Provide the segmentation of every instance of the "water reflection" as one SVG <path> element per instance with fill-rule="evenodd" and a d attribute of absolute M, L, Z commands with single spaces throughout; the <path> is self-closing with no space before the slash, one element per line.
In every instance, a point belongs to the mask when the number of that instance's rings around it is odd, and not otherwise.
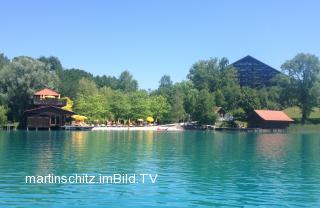
<path fill-rule="evenodd" d="M 277 160 L 282 158 L 285 157 L 288 143 L 288 135 L 282 134 L 262 134 L 258 136 L 256 140 L 257 149 L 257 153 L 266 158 L 272 159 L 273 160 Z"/>
<path fill-rule="evenodd" d="M 0 201 L 14 205 L 19 205 L 17 201 L 25 201 L 27 205 L 35 207 L 52 206 L 54 202 L 59 207 L 73 207 L 75 203 L 103 207 L 107 203 L 125 206 L 131 203 L 136 207 L 165 205 L 182 207 L 191 206 L 250 206 L 303 206 L 307 204 L 311 206 L 319 206 L 320 170 L 320 140 L 317 134 L 273 134 L 202 132 L 193 131 L 189 132 L 135 132 L 129 131 L 111 132 L 0 132 Z M 158 183 L 153 185 L 123 185 L 93 186 L 87 185 L 27 186 L 22 183 L 23 176 L 29 174 L 46 174 L 53 173 L 57 175 L 65 175 L 77 173 L 107 174 L 118 173 L 156 173 L 160 176 Z M 20 193 L 14 196 L 17 200 L 11 200 L 12 194 Z"/>

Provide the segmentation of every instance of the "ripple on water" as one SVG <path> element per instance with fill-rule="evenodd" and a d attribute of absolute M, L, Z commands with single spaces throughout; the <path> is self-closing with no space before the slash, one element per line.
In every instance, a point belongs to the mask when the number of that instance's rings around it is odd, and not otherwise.
<path fill-rule="evenodd" d="M 320 140 L 316 134 L 264 134 L 242 133 L 216 133 L 189 131 L 176 133 L 164 132 L 160 133 L 152 132 L 41 132 L 0 132 L 0 207 L 72 207 L 76 206 L 97 207 L 205 207 L 225 206 L 244 207 L 256 206 L 269 207 L 320 207 Z M 24 184 L 24 175 L 44 175 L 52 172 L 56 175 L 64 175 L 88 173 L 93 174 L 134 173 L 147 173 L 158 174 L 158 179 L 156 184 L 41 184 Z"/>

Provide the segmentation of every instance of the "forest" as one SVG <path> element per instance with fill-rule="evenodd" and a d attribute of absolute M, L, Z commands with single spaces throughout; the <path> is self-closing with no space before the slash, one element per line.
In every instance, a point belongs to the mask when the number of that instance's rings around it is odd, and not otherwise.
<path fill-rule="evenodd" d="M 0 124 L 11 122 L 20 122 L 24 112 L 32 103 L 32 97 L 34 92 L 46 87 L 59 91 L 69 104 L 65 107 L 77 113 L 88 117 L 89 121 L 102 122 L 113 120 L 135 120 L 151 116 L 159 123 L 168 123 L 188 121 L 197 121 L 201 124 L 214 124 L 217 117 L 213 109 L 217 107 L 223 107 L 236 120 L 245 121 L 250 112 L 255 109 L 283 110 L 290 107 L 298 107 L 301 111 L 301 118 L 298 122 L 306 123 L 310 121 L 310 114 L 319 106 L 320 90 L 320 62 L 317 56 L 306 53 L 299 53 L 290 60 L 285 61 L 281 67 L 281 74 L 273 78 L 271 86 L 261 86 L 256 88 L 240 87 L 237 72 L 229 63 L 228 58 L 212 58 L 195 62 L 190 68 L 185 80 L 174 83 L 169 75 L 164 75 L 160 78 L 158 88 L 153 90 L 140 89 L 137 81 L 129 71 L 123 71 L 118 77 L 106 75 L 96 76 L 84 70 L 74 68 L 66 69 L 56 56 L 34 58 L 25 56 L 15 57 L 11 59 L 7 58 L 4 54 L 0 54 Z M 112 68 L 105 72 L 112 75 Z"/>

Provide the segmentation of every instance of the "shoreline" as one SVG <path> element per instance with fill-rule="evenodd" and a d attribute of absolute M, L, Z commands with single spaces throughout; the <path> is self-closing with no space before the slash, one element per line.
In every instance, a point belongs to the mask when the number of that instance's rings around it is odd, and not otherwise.
<path fill-rule="evenodd" d="M 173 125 L 175 126 L 170 125 L 172 126 L 151 126 L 133 127 L 115 127 L 111 126 L 101 127 L 95 127 L 91 130 L 94 131 L 184 131 L 184 128 L 178 126 Z"/>

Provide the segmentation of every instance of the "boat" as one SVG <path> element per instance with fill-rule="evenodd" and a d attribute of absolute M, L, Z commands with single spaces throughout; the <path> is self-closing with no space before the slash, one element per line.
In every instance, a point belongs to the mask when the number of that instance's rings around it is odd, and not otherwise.
<path fill-rule="evenodd" d="M 69 130 L 80 131 L 90 131 L 95 127 L 93 126 L 82 126 L 70 125 L 67 125 L 60 127 L 65 130 Z"/>

